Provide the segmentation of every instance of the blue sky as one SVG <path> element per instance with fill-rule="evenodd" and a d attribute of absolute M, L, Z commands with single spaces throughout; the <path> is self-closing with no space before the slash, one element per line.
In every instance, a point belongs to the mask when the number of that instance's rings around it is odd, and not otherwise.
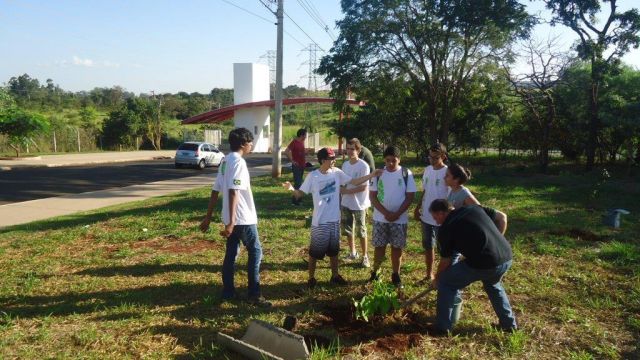
<path fill-rule="evenodd" d="M 5 83 L 10 77 L 27 73 L 43 82 L 49 77 L 66 90 L 76 91 L 118 85 L 136 93 L 185 91 L 207 93 L 214 87 L 232 88 L 233 84 L 233 62 L 267 62 L 259 57 L 276 46 L 276 26 L 267 20 L 276 18 L 257 0 L 190 0 L 178 1 L 158 0 L 62 1 L 0 0 L 0 83 Z M 324 22 L 337 34 L 334 24 L 341 16 L 339 0 L 285 0 L 285 11 L 309 36 L 299 29 L 289 18 L 285 17 L 284 84 L 306 86 L 309 54 L 301 50 L 314 41 L 326 51 L 331 47 L 332 37 L 317 24 L 300 4 L 311 3 Z M 564 29 L 540 26 L 534 34 L 543 39 L 551 32 L 562 36 L 564 46 L 569 47 L 574 37 L 571 32 Z M 625 57 L 625 61 L 640 69 L 640 52 L 636 50 Z M 634 1 L 625 0 L 619 2 L 623 9 L 631 7 Z M 539 5 L 530 5 L 533 12 L 543 8 Z M 251 15 L 230 3 L 250 11 L 258 16 Z"/>

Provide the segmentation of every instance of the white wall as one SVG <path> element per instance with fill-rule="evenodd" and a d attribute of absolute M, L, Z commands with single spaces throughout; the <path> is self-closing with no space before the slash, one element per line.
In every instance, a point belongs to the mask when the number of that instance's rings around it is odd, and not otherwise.
<path fill-rule="evenodd" d="M 269 100 L 270 96 L 269 77 L 269 70 L 268 65 L 248 63 L 234 63 L 234 105 L 250 102 Z M 269 107 L 259 107 L 237 110 L 234 114 L 234 123 L 235 127 L 244 127 L 250 130 L 254 136 L 254 152 L 268 152 L 270 147 L 269 134 L 270 131 L 269 126 L 270 120 L 269 111 Z"/>

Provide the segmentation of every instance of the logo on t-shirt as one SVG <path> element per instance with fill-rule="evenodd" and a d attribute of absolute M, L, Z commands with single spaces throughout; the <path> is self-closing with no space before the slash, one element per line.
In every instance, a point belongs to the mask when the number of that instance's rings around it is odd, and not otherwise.
<path fill-rule="evenodd" d="M 321 184 L 321 188 L 319 192 L 320 195 L 322 196 L 330 194 L 336 192 L 336 182 L 335 180 L 331 180 Z"/>
<path fill-rule="evenodd" d="M 404 180 L 399 178 L 397 182 L 398 186 L 402 186 L 403 181 Z"/>
<path fill-rule="evenodd" d="M 238 186 L 241 185 L 241 180 L 239 179 L 234 179 L 233 182 L 233 184 Z"/>
<path fill-rule="evenodd" d="M 378 190 L 377 197 L 379 201 L 380 202 L 384 202 L 384 183 L 381 178 L 378 180 L 377 189 Z"/>
<path fill-rule="evenodd" d="M 436 179 L 436 186 L 439 186 L 440 182 L 440 179 Z"/>

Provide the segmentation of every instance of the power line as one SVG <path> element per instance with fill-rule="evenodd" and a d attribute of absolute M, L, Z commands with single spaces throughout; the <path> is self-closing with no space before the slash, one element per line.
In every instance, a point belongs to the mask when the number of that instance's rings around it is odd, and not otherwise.
<path fill-rule="evenodd" d="M 317 25 L 321 28 L 335 41 L 336 39 L 334 34 L 330 31 L 329 27 L 312 4 L 307 0 L 297 0 L 298 3 Z"/>
<path fill-rule="evenodd" d="M 270 24 L 274 24 L 273 20 L 270 20 L 259 15 L 251 11 L 237 5 L 227 0 L 221 0 L 224 2 L 235 7 L 248 13 L 252 15 L 270 23 Z"/>
<path fill-rule="evenodd" d="M 297 27 L 316 45 L 317 45 L 320 50 L 324 52 L 325 50 L 321 48 L 315 40 L 306 32 L 290 17 L 286 11 L 284 13 L 294 24 Z"/>

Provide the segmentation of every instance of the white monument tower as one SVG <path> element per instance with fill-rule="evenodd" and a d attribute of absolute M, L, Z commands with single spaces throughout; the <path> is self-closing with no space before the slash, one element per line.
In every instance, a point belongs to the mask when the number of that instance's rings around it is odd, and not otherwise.
<path fill-rule="evenodd" d="M 262 101 L 266 101 L 270 100 L 269 74 L 269 69 L 268 65 L 249 63 L 234 63 L 234 105 Z M 270 108 L 268 105 L 239 109 L 235 110 L 234 121 L 235 127 L 244 127 L 250 130 L 254 136 L 254 146 L 253 151 L 265 153 L 269 151 L 270 145 L 270 117 L 269 112 Z"/>

